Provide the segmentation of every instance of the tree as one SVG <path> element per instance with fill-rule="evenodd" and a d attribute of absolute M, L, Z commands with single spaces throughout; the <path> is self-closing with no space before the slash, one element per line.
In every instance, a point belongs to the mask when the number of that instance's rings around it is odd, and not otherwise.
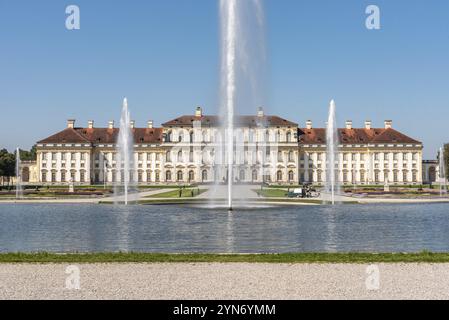
<path fill-rule="evenodd" d="M 2 177 L 6 177 L 9 183 L 11 177 L 15 176 L 15 171 L 16 162 L 14 154 L 10 153 L 5 149 L 1 149 L 3 150 L 0 150 L 0 176 Z"/>
<path fill-rule="evenodd" d="M 20 150 L 20 157 L 22 161 L 35 161 L 37 158 L 36 145 L 33 145 L 30 151 L 22 150 Z"/>

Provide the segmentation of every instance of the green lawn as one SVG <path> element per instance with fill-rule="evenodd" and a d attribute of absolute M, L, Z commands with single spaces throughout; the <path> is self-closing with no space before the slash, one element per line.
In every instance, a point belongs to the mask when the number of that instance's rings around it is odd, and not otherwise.
<path fill-rule="evenodd" d="M 422 252 L 409 254 L 399 253 L 381 253 L 377 254 L 367 253 L 301 253 L 279 254 L 244 254 L 240 255 L 236 254 L 228 254 L 224 255 L 214 254 L 171 254 L 149 253 L 108 253 L 76 254 L 24 253 L 14 253 L 0 254 L 0 263 L 208 263 L 212 262 L 221 263 L 240 263 L 244 262 L 251 263 L 355 263 L 359 264 L 374 263 L 449 263 L 449 253 L 438 253 Z"/>
<path fill-rule="evenodd" d="M 273 197 L 286 198 L 288 193 L 286 190 L 278 189 L 256 189 L 258 190 L 254 190 L 259 196 L 268 197 Z"/>
<path fill-rule="evenodd" d="M 153 195 L 147 197 L 147 198 L 190 198 L 195 197 L 205 192 L 207 190 L 203 189 L 199 189 L 195 188 L 193 189 L 187 188 L 183 188 L 183 189 L 178 189 L 171 191 L 160 193 Z M 180 196 L 180 190 L 181 190 L 181 197 Z"/>

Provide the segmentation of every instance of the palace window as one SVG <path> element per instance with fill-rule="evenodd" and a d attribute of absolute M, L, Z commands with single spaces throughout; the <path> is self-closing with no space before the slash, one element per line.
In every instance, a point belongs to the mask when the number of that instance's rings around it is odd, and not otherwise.
<path fill-rule="evenodd" d="M 171 171 L 166 171 L 166 179 L 164 180 L 169 181 L 173 180 L 172 179 L 172 176 Z"/>
<path fill-rule="evenodd" d="M 207 170 L 203 170 L 202 173 L 202 180 L 203 182 L 208 180 L 208 174 Z"/>
<path fill-rule="evenodd" d="M 177 174 L 177 181 L 183 181 L 183 172 L 182 171 L 178 171 Z"/>
<path fill-rule="evenodd" d="M 360 171 L 360 181 L 363 182 L 365 181 L 365 171 L 361 170 L 363 171 Z"/>
<path fill-rule="evenodd" d="M 189 182 L 191 182 L 195 180 L 195 178 L 194 171 L 190 170 L 192 171 L 189 171 Z"/>
<path fill-rule="evenodd" d="M 288 173 L 288 177 L 290 183 L 291 182 L 294 180 L 294 172 L 290 170 Z"/>
<path fill-rule="evenodd" d="M 80 182 L 83 183 L 85 182 L 85 173 L 86 172 L 82 171 L 80 173 Z"/>
<path fill-rule="evenodd" d="M 172 152 L 168 151 L 166 153 L 166 162 L 171 162 L 171 153 Z"/>
<path fill-rule="evenodd" d="M 65 171 L 61 171 L 61 182 L 65 182 L 66 180 L 66 172 Z"/>
<path fill-rule="evenodd" d="M 278 170 L 280 171 L 277 171 L 277 181 L 282 181 L 283 177 L 282 171 Z"/>
<path fill-rule="evenodd" d="M 287 142 L 292 142 L 292 133 L 289 131 L 288 130 L 286 137 Z"/>
<path fill-rule="evenodd" d="M 294 153 L 293 151 L 289 151 L 288 157 L 288 161 L 290 162 L 294 162 Z"/>
<path fill-rule="evenodd" d="M 278 162 L 282 162 L 283 160 L 283 155 L 281 151 L 278 151 Z"/>
<path fill-rule="evenodd" d="M 178 153 L 177 161 L 179 162 L 183 162 L 183 154 L 181 149 Z"/>
<path fill-rule="evenodd" d="M 161 172 L 157 171 L 155 173 L 155 181 L 158 182 L 160 181 L 160 173 Z"/>
<path fill-rule="evenodd" d="M 252 173 L 252 180 L 253 182 L 258 180 L 258 174 L 257 170 L 253 170 Z"/>
<path fill-rule="evenodd" d="M 246 179 L 246 177 L 245 170 L 240 170 L 239 175 L 239 180 L 241 181 L 245 181 Z"/>

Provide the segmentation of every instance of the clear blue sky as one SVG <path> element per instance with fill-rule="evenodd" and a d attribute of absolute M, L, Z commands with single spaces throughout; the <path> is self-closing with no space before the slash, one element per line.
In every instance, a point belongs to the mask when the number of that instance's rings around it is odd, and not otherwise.
<path fill-rule="evenodd" d="M 157 0 L 137 1 L 75 0 L 71 1 L 53 0 L 0 0 L 0 147 L 11 149 L 17 146 L 28 148 L 36 141 L 65 128 L 67 118 L 76 118 L 79 125 L 86 125 L 88 119 L 94 119 L 97 126 L 105 126 L 110 119 L 118 120 L 122 97 L 128 97 L 132 115 L 142 127 L 148 119 L 153 119 L 157 125 L 179 115 L 192 113 L 196 105 L 202 105 L 207 113 L 215 113 L 217 109 L 219 58 L 218 0 Z M 382 126 L 385 119 L 394 119 L 394 127 L 425 143 L 425 157 L 433 158 L 439 145 L 448 141 L 449 97 L 449 0 L 420 1 L 416 0 L 373 1 L 355 0 L 265 0 L 269 70 L 266 107 L 270 112 L 303 124 L 311 118 L 317 127 L 325 123 L 328 102 L 332 98 L 336 99 L 340 126 L 347 119 L 351 119 L 360 127 L 366 119 L 371 119 L 375 126 Z M 365 7 L 376 3 L 381 9 L 381 31 L 370 31 L 365 28 Z M 81 12 L 81 31 L 65 30 L 65 7 L 71 4 L 79 5 Z"/>

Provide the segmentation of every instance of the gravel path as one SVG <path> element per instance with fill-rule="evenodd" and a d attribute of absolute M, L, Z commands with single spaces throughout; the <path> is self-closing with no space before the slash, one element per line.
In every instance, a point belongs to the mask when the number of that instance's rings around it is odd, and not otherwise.
<path fill-rule="evenodd" d="M 34 265 L 20 264 L 0 264 L 0 299 L 195 299 L 421 299 L 449 299 L 449 264 L 378 264 L 380 290 L 367 290 L 366 280 L 368 276 L 367 265 L 341 264 L 219 264 L 210 264 L 99 264 L 79 265 L 80 275 L 80 289 L 66 289 L 66 281 L 69 276 L 66 272 L 67 265 L 57 264 Z M 376 281 L 368 283 L 372 285 L 376 286 Z M 68 283 L 76 286 L 76 281 Z"/>

